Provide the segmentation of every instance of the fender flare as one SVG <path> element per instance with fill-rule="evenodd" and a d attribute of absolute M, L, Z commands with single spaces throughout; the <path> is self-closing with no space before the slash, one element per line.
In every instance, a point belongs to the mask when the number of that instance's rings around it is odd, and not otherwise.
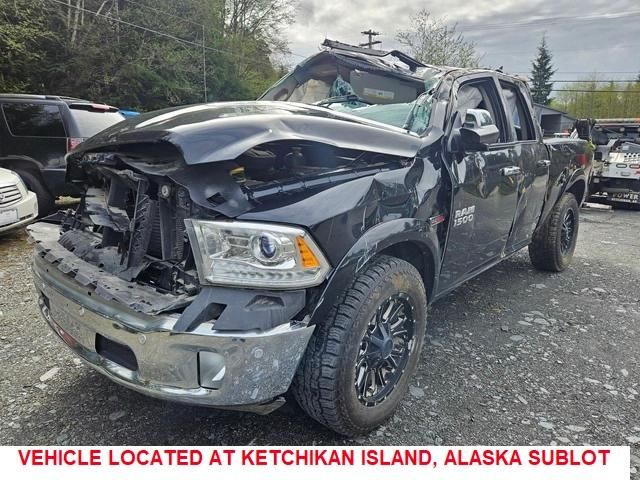
<path fill-rule="evenodd" d="M 579 168 L 571 171 L 567 168 L 562 175 L 566 175 L 569 178 L 563 182 L 557 182 L 562 184 L 556 191 L 558 192 L 554 199 L 548 198 L 545 202 L 544 206 L 536 227 L 537 228 L 544 223 L 555 206 L 562 196 L 576 184 L 581 181 L 585 183 L 585 200 L 588 188 L 586 172 L 584 168 Z M 560 180 L 563 179 L 561 175 Z"/>
<path fill-rule="evenodd" d="M 34 170 L 34 173 L 40 175 L 41 167 L 40 163 L 33 159 L 29 157 L 23 156 L 7 156 L 3 157 L 0 157 L 0 167 L 9 167 L 18 168 L 18 166 L 27 165 L 28 170 Z"/>
<path fill-rule="evenodd" d="M 562 190 L 560 195 L 556 201 L 556 202 L 568 191 L 573 188 L 573 186 L 579 182 L 584 182 L 584 188 L 583 199 L 577 199 L 580 206 L 586 199 L 588 194 L 588 182 L 586 173 L 584 169 L 581 168 L 574 171 Z"/>
<path fill-rule="evenodd" d="M 409 242 L 421 249 L 424 255 L 430 255 L 433 263 L 430 267 L 434 270 L 429 273 L 433 276 L 432 280 L 435 285 L 440 265 L 441 254 L 436 229 L 427 222 L 413 218 L 400 218 L 376 225 L 363 234 L 342 259 L 339 264 L 331 273 L 311 313 L 310 324 L 315 324 L 326 318 L 334 305 L 353 280 L 373 258 L 390 247 Z"/>

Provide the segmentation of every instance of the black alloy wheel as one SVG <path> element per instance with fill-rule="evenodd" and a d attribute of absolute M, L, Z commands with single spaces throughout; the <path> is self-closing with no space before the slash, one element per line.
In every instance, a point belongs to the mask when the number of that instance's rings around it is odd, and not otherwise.
<path fill-rule="evenodd" d="M 395 293 L 380 305 L 371 319 L 360 346 L 355 368 L 355 386 L 358 399 L 364 406 L 374 406 L 381 402 L 392 392 L 405 369 L 414 344 L 415 321 L 413 316 L 415 309 L 406 293 Z"/>
<path fill-rule="evenodd" d="M 561 226 L 561 249 L 562 253 L 566 255 L 572 247 L 573 239 L 575 232 L 575 219 L 574 210 L 568 209 L 565 213 Z"/>

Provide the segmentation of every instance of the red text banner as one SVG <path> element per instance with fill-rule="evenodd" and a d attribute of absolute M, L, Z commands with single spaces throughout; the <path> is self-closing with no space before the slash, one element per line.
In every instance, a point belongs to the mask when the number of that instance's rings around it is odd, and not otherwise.
<path fill-rule="evenodd" d="M 629 478 L 630 447 L 593 446 L 587 447 L 443 447 L 286 447 L 138 447 L 0 447 L 0 460 L 10 479 L 59 479 L 63 473 L 66 480 L 83 479 L 100 480 L 113 478 L 143 480 L 174 479 L 219 479 L 304 480 L 350 480 L 356 478 L 377 478 L 383 474 L 386 478 L 455 480 L 472 479 L 511 480 L 517 476 L 518 480 L 561 478 L 565 480 L 605 479 L 612 480 Z"/>

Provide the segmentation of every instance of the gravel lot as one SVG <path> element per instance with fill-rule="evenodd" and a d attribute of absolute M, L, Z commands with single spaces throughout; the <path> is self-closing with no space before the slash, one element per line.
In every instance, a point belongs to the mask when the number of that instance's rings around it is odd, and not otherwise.
<path fill-rule="evenodd" d="M 290 403 L 269 416 L 196 408 L 152 400 L 111 383 L 79 362 L 59 343 L 40 317 L 31 284 L 30 249 L 22 232 L 0 238 L 0 444 L 342 444 L 354 441 L 359 444 L 523 444 L 634 444 L 632 461 L 634 474 L 640 462 L 640 333 L 640 212 L 583 209 L 581 232 L 574 264 L 565 274 L 553 275 L 533 271 L 525 251 L 462 287 L 431 308 L 427 344 L 407 399 L 391 421 L 367 437 L 346 441 L 312 422 Z"/>

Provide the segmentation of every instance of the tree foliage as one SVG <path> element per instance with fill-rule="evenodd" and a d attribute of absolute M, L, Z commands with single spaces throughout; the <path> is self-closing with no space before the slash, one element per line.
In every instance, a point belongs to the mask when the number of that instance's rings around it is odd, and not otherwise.
<path fill-rule="evenodd" d="M 124 107 L 148 110 L 203 101 L 204 93 L 202 38 L 205 37 L 206 81 L 209 101 L 255 98 L 282 74 L 281 67 L 271 60 L 288 48 L 279 30 L 292 21 L 294 8 L 291 3 L 283 0 L 123 0 L 0 0 L 0 53 L 3 59 L 0 69 L 0 91 L 65 95 L 105 102 Z"/>
<path fill-rule="evenodd" d="M 396 36 L 397 41 L 409 48 L 411 54 L 420 61 L 433 65 L 446 65 L 458 67 L 478 67 L 480 58 L 476 51 L 474 42 L 465 40 L 463 35 L 457 31 L 457 24 L 448 27 L 444 18 L 434 18 L 427 10 L 422 9 L 411 18 L 411 29 L 399 31 Z"/>
<path fill-rule="evenodd" d="M 531 85 L 533 101 L 540 104 L 549 105 L 551 101 L 551 94 L 553 87 L 551 80 L 555 72 L 552 62 L 552 55 L 548 48 L 544 34 L 538 47 L 538 52 L 536 57 L 532 63 L 531 80 Z"/>
<path fill-rule="evenodd" d="M 559 91 L 551 103 L 553 107 L 567 112 L 577 118 L 613 118 L 638 117 L 640 113 L 640 79 L 629 82 L 616 82 L 600 83 L 595 76 L 594 78 L 580 82 L 568 84 Z"/>

